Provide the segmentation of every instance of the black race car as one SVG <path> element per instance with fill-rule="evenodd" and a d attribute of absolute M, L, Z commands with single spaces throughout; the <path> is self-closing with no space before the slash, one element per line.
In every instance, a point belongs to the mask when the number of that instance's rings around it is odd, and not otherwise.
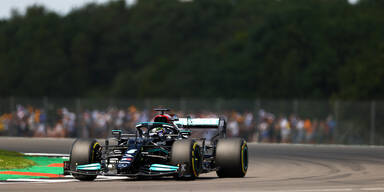
<path fill-rule="evenodd" d="M 178 118 L 174 115 L 165 114 L 169 109 L 154 109 L 161 113 L 155 116 L 152 122 L 141 122 L 136 124 L 136 134 L 126 134 L 119 130 L 112 130 L 113 137 L 105 140 L 105 144 L 102 145 L 94 139 L 78 139 L 73 143 L 69 161 L 64 162 L 64 173 L 73 175 L 77 179 L 83 181 L 90 181 L 95 179 L 98 175 L 111 176 L 145 177 L 172 176 L 176 178 L 193 179 L 197 178 L 200 174 L 215 171 L 219 177 L 245 177 L 248 166 L 248 150 L 246 140 L 238 138 L 226 138 L 226 122 L 224 118 Z M 209 142 L 204 138 L 191 138 L 191 130 L 196 128 L 217 129 L 216 134 Z"/>

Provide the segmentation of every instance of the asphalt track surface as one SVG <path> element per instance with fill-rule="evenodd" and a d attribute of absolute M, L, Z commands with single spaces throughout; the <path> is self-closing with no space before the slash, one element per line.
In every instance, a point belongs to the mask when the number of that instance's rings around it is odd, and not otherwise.
<path fill-rule="evenodd" d="M 337 146 L 266 144 L 249 144 L 250 156 L 250 164 L 246 178 L 218 178 L 215 173 L 205 174 L 195 181 L 176 181 L 171 178 L 166 178 L 150 180 L 136 180 L 128 178 L 121 178 L 114 180 L 108 180 L 99 179 L 93 182 L 78 182 L 73 179 L 63 179 L 59 182 L 50 183 L 44 182 L 33 183 L 23 182 L 9 182 L 0 184 L 0 191 L 25 191 L 29 192 L 46 191 L 78 192 L 133 191 L 245 191 L 268 192 L 310 192 L 371 191 L 384 191 L 384 147 L 354 146 Z M 0 148 L 23 152 L 62 153 L 69 153 L 70 147 L 73 140 L 69 139 L 42 139 L 12 138 L 0 138 Z"/>

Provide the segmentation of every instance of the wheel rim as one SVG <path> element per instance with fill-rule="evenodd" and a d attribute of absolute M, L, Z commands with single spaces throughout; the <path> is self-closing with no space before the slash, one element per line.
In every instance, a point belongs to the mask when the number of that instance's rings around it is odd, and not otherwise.
<path fill-rule="evenodd" d="M 196 178 L 198 175 L 200 170 L 201 162 L 200 153 L 200 149 L 198 145 L 196 144 L 198 143 L 194 143 L 193 147 L 192 148 L 192 155 L 191 159 L 192 163 L 192 168 L 193 174 Z"/>
<path fill-rule="evenodd" d="M 100 161 L 100 151 L 101 147 L 99 143 L 97 142 L 95 142 L 92 147 L 92 150 L 91 163 L 95 163 Z"/>
<path fill-rule="evenodd" d="M 241 159 L 242 171 L 245 175 L 246 174 L 248 166 L 248 150 L 246 142 L 244 140 L 243 146 L 242 144 L 241 155 Z"/>

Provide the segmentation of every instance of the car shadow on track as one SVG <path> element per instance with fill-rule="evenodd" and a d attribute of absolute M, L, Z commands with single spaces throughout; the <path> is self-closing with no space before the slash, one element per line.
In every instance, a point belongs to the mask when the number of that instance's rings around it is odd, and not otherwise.
<path fill-rule="evenodd" d="M 185 182 L 202 181 L 215 180 L 219 180 L 226 179 L 224 178 L 206 176 L 204 177 L 200 177 L 196 179 L 177 179 L 173 177 L 156 177 L 150 178 L 152 177 L 136 178 L 130 178 L 128 177 L 123 179 L 107 180 L 101 179 L 103 180 L 96 180 L 96 182 L 112 182 L 116 181 L 119 182 L 123 181 L 130 182 L 146 182 L 150 181 L 165 182 L 171 182 L 169 181 L 178 182 Z M 254 177 L 244 177 L 247 179 L 252 178 L 256 178 Z M 245 178 L 240 178 L 243 179 Z"/>
<path fill-rule="evenodd" d="M 221 179 L 218 177 L 202 177 L 195 179 L 176 179 L 172 177 L 156 177 L 150 178 L 152 177 L 136 178 L 131 178 L 127 177 L 126 179 L 106 180 L 102 179 L 103 180 L 96 180 L 96 182 L 105 182 L 122 181 L 133 182 L 150 181 L 164 181 L 166 182 L 173 181 L 177 182 L 182 181 L 201 181 L 206 180 Z"/>

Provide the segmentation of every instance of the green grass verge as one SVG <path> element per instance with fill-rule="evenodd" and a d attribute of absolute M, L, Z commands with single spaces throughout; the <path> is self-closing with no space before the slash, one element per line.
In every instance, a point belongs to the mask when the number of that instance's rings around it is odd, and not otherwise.
<path fill-rule="evenodd" d="M 0 169 L 19 169 L 28 167 L 32 166 L 36 164 L 33 160 L 27 159 L 23 154 L 15 152 L 11 152 L 2 150 L 0 150 Z"/>

